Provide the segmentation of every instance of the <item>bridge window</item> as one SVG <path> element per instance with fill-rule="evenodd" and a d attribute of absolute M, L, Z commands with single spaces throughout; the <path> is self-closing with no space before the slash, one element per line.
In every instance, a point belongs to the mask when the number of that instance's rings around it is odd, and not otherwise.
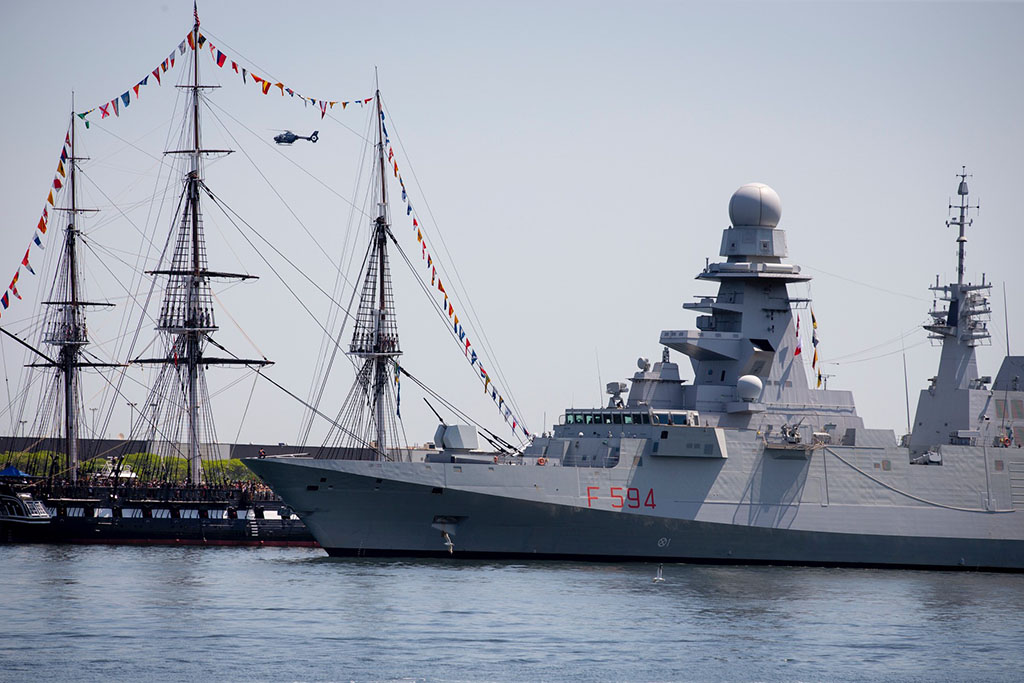
<path fill-rule="evenodd" d="M 585 423 L 589 425 L 594 423 L 594 418 L 596 417 L 592 414 L 586 414 L 585 417 Z"/>
<path fill-rule="evenodd" d="M 618 413 L 616 413 L 612 416 L 612 420 L 614 424 L 622 424 L 623 420 L 622 415 Z"/>
<path fill-rule="evenodd" d="M 661 424 L 666 425 L 671 423 L 669 414 L 655 414 L 655 424 Z"/>
<path fill-rule="evenodd" d="M 646 413 L 645 413 L 641 415 L 643 424 L 650 424 L 651 420 L 650 419 L 650 414 Z"/>
<path fill-rule="evenodd" d="M 623 424 L 633 424 L 634 422 L 634 416 L 630 414 L 626 414 L 624 415 L 623 416 Z"/>

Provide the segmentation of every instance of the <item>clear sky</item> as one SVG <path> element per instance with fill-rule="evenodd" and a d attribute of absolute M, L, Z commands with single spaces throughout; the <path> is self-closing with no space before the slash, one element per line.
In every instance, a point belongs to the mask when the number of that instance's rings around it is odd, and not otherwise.
<path fill-rule="evenodd" d="M 597 405 L 602 384 L 632 375 L 637 356 L 660 358 L 659 331 L 695 327 L 682 303 L 716 288 L 693 280 L 708 257 L 716 261 L 730 193 L 745 182 L 766 182 L 780 194 L 791 259 L 816 279 L 791 293 L 813 297 L 829 388 L 851 389 L 868 426 L 906 430 L 901 342 L 905 345 L 912 407 L 939 360 L 919 326 L 933 302 L 927 285 L 955 278 L 955 233 L 944 226 L 960 166 L 967 164 L 972 192 L 983 206 L 968 234 L 968 278 L 993 280 L 992 346 L 979 351 L 981 373 L 994 375 L 1005 350 L 1004 281 L 1012 349 L 1022 350 L 1020 188 L 1024 186 L 1023 5 L 1015 3 L 772 3 L 584 2 L 292 3 L 206 1 L 199 8 L 203 31 L 230 59 L 307 95 L 333 101 L 370 96 L 377 67 L 398 158 L 429 242 L 454 283 L 470 336 L 505 379 L 501 384 L 534 432 L 569 406 Z M 0 9 L 0 61 L 4 66 L 0 183 L 0 267 L 14 274 L 39 218 L 67 127 L 73 89 L 78 111 L 104 103 L 128 90 L 175 49 L 193 23 L 191 2 L 8 3 Z M 331 291 L 343 248 L 368 229 L 355 183 L 369 116 L 359 108 L 321 112 L 215 66 L 207 50 L 200 64 L 206 82 L 221 84 L 204 119 L 208 144 L 241 150 L 206 168 L 207 184 L 312 280 Z M 138 318 L 124 287 L 150 241 L 165 241 L 178 180 L 169 183 L 161 152 L 175 143 L 181 62 L 157 88 L 150 82 L 128 109 L 77 133 L 88 162 L 82 202 L 103 210 L 84 222 L 88 295 L 118 302 L 115 312 L 90 312 L 91 350 L 113 360 Z M 224 217 L 207 210 L 211 267 L 257 273 L 259 282 L 215 289 L 226 311 L 217 338 L 241 355 L 263 354 L 277 361 L 271 376 L 305 397 L 323 334 L 270 268 L 276 269 L 321 322 L 331 306 L 301 275 L 264 247 L 265 263 Z M 398 255 L 393 257 L 404 366 L 500 433 L 509 433 Z M 220 440 L 295 442 L 302 410 L 288 398 L 235 370 L 210 371 Z M 21 272 L 23 299 L 1 314 L 4 327 L 26 331 L 52 279 L 53 249 L 32 258 L 38 277 Z M 91 376 L 84 395 L 111 436 L 127 430 L 129 409 Z M 418 443 L 432 438 L 435 420 L 408 384 L 402 398 L 408 439 Z M 2 343 L 6 404 L 25 380 L 23 352 L 6 338 Z M 269 138 L 285 128 L 304 133 L 320 129 L 320 142 L 277 149 Z M 418 247 L 401 206 L 393 211 L 394 232 L 415 264 Z M 327 390 L 326 412 L 332 413 L 352 378 L 345 362 Z M 145 373 L 134 367 L 124 389 L 140 402 Z M 0 433 L 12 429 L 13 411 L 0 412 Z"/>

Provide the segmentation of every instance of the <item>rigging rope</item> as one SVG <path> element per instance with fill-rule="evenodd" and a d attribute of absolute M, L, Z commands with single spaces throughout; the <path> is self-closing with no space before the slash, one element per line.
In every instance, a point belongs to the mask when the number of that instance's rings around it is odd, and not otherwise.
<path fill-rule="evenodd" d="M 437 235 L 448 261 L 452 265 L 455 281 L 460 288 L 459 300 L 465 302 L 470 315 L 470 321 L 474 326 L 482 342 L 481 346 L 488 356 L 489 361 L 498 379 L 505 389 L 507 396 L 506 402 L 513 407 L 519 420 L 523 420 L 524 413 L 519 407 L 511 389 L 511 385 L 506 378 L 499 363 L 470 297 L 458 271 L 454 266 L 455 262 L 449 250 L 441 232 L 437 229 Z M 422 200 L 433 225 L 436 229 L 439 223 L 434 216 L 413 168 L 411 160 L 407 151 L 401 142 L 401 138 L 390 110 L 385 107 L 382 101 L 382 107 L 391 122 L 391 129 L 394 133 L 399 146 L 403 153 L 413 180 L 420 192 L 420 199 Z"/>

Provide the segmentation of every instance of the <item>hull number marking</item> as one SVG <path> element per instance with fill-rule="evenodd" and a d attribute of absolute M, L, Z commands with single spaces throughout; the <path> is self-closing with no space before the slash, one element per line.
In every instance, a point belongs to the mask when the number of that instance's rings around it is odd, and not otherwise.
<path fill-rule="evenodd" d="M 607 489 L 607 495 L 604 495 L 605 488 L 596 486 L 587 486 L 587 499 L 588 507 L 593 507 L 593 503 L 605 497 L 612 499 L 611 507 L 617 509 L 627 507 L 631 509 L 638 509 L 642 507 L 654 509 L 656 507 L 653 488 L 647 490 L 645 497 L 641 498 L 641 490 L 637 488 L 613 486 Z"/>

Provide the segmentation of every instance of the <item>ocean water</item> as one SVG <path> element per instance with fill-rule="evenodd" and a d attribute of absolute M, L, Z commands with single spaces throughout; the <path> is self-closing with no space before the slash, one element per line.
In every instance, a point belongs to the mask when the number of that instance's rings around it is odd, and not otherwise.
<path fill-rule="evenodd" d="M 709 680 L 1023 680 L 1024 671 L 1024 576 L 1011 574 L 668 564 L 661 584 L 654 584 L 655 564 L 332 559 L 316 549 L 72 546 L 0 545 L 0 681 L 219 680 L 425 680 L 429 681 L 540 680 L 702 681 Z"/>

